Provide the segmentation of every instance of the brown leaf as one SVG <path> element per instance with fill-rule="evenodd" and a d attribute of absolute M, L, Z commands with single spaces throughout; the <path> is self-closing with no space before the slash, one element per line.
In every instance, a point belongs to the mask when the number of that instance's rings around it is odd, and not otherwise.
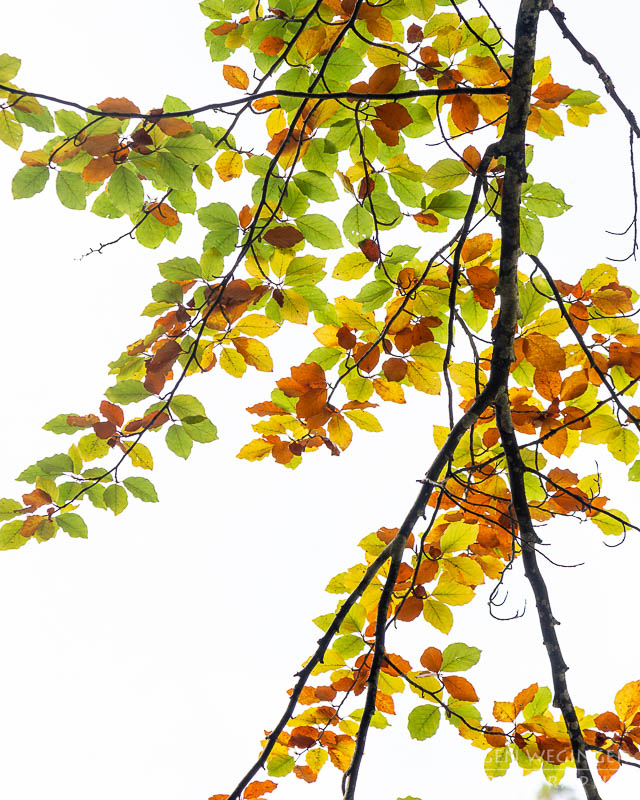
<path fill-rule="evenodd" d="M 408 43 L 417 43 L 423 40 L 424 36 L 422 27 L 414 23 L 409 26 L 406 33 L 406 38 Z"/>
<path fill-rule="evenodd" d="M 209 29 L 212 34 L 218 36 L 225 36 L 229 33 L 237 28 L 239 24 L 232 22 L 225 22 L 215 28 Z"/>
<path fill-rule="evenodd" d="M 151 359 L 146 362 L 146 369 L 147 373 L 154 372 L 162 372 L 166 373 L 176 360 L 182 351 L 180 344 L 176 340 L 168 339 L 161 343 Z"/>
<path fill-rule="evenodd" d="M 343 325 L 336 333 L 336 337 L 340 346 L 346 350 L 351 350 L 355 345 L 357 341 L 356 337 L 352 331 L 347 327 Z"/>
<path fill-rule="evenodd" d="M 117 133 L 108 134 L 90 137 L 83 142 L 80 148 L 93 156 L 102 156 L 113 151 L 118 147 L 119 141 L 119 137 Z"/>
<path fill-rule="evenodd" d="M 111 113 L 120 112 L 127 114 L 139 114 L 140 110 L 133 102 L 124 97 L 116 98 L 109 97 L 96 105 L 100 110 Z M 126 119 L 126 116 L 116 116 L 117 119 Z"/>
<path fill-rule="evenodd" d="M 443 658 L 442 652 L 437 647 L 428 647 L 420 657 L 420 664 L 427 670 L 434 673 L 438 673 L 441 669 Z"/>
<path fill-rule="evenodd" d="M 401 621 L 411 621 L 417 618 L 422 612 L 424 603 L 423 599 L 417 597 L 412 595 L 405 599 L 397 615 L 397 619 Z"/>
<path fill-rule="evenodd" d="M 468 680 L 463 677 L 457 676 L 445 676 L 442 680 L 448 693 L 454 698 L 458 700 L 470 702 L 475 702 L 479 700 L 476 692 L 473 686 Z"/>
<path fill-rule="evenodd" d="M 398 131 L 414 122 L 407 109 L 401 104 L 392 102 L 376 107 L 376 114 L 381 121 L 391 130 Z"/>
<path fill-rule="evenodd" d="M 480 165 L 482 158 L 478 150 L 474 146 L 470 145 L 464 149 L 462 156 L 466 167 L 474 173 Z"/>
<path fill-rule="evenodd" d="M 154 430 L 160 428 L 165 422 L 169 420 L 169 416 L 165 411 L 159 412 L 155 411 L 147 413 L 143 418 L 134 419 L 127 423 L 123 428 L 123 432 L 129 434 L 145 430 Z"/>
<path fill-rule="evenodd" d="M 93 428 L 94 432 L 99 439 L 107 440 L 111 438 L 116 432 L 116 426 L 112 422 L 106 421 L 101 421 L 94 424 Z"/>
<path fill-rule="evenodd" d="M 326 388 L 314 388 L 304 393 L 299 399 L 296 406 L 296 415 L 300 418 L 309 418 L 321 413 L 325 407 L 327 399 L 327 392 Z"/>
<path fill-rule="evenodd" d="M 357 364 L 359 369 L 366 373 L 370 373 L 377 365 L 380 355 L 380 348 L 376 346 L 372 348 L 371 344 L 367 343 L 360 343 L 353 349 L 353 357 Z"/>
<path fill-rule="evenodd" d="M 382 365 L 382 370 L 387 380 L 399 382 L 403 380 L 407 372 L 407 363 L 404 359 L 393 357 L 386 360 Z"/>
<path fill-rule="evenodd" d="M 176 117 L 171 117 L 165 118 L 163 117 L 158 119 L 156 123 L 158 128 L 164 133 L 169 136 L 176 137 L 185 134 L 191 133 L 194 130 L 192 124 L 186 120 Z"/>
<path fill-rule="evenodd" d="M 51 502 L 51 498 L 49 494 L 39 488 L 35 488 L 32 492 L 23 494 L 22 499 L 25 507 L 28 507 L 34 509 L 38 508 Z"/>
<path fill-rule="evenodd" d="M 484 733 L 487 743 L 494 747 L 502 747 L 506 745 L 507 740 L 503 730 L 497 726 L 486 726 L 484 729 Z"/>
<path fill-rule="evenodd" d="M 247 89 L 249 85 L 249 79 L 247 73 L 242 68 L 225 64 L 223 67 L 223 76 L 225 80 L 232 88 Z"/>
<path fill-rule="evenodd" d="M 280 249 L 287 249 L 302 241 L 304 238 L 303 234 L 295 227 L 287 225 L 271 228 L 263 235 L 263 239 L 274 246 Z"/>
<path fill-rule="evenodd" d="M 369 88 L 372 93 L 381 94 L 389 93 L 397 84 L 400 78 L 401 72 L 401 68 L 399 64 L 392 64 L 376 69 L 369 79 Z"/>
<path fill-rule="evenodd" d="M 24 521 L 19 531 L 19 534 L 26 538 L 33 536 L 42 523 L 48 518 L 44 516 L 30 515 Z"/>
<path fill-rule="evenodd" d="M 85 428 L 91 427 L 100 420 L 96 415 L 92 414 L 81 416 L 71 415 L 66 418 L 67 425 L 72 427 Z"/>

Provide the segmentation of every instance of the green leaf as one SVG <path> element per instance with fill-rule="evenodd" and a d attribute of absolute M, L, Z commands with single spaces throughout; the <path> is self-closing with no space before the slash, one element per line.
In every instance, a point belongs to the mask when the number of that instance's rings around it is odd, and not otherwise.
<path fill-rule="evenodd" d="M 66 454 L 58 454 L 53 456 L 42 459 L 26 469 L 18 476 L 17 480 L 33 483 L 37 477 L 41 477 L 54 478 L 68 472 L 73 472 L 73 460 Z"/>
<path fill-rule="evenodd" d="M 448 218 L 455 219 L 460 219 L 464 217 L 468 209 L 471 197 L 459 191 L 448 191 L 434 196 L 433 196 L 427 208 L 435 211 Z"/>
<path fill-rule="evenodd" d="M 187 459 L 191 451 L 194 442 L 181 425 L 174 424 L 168 429 L 165 440 L 169 449 L 178 456 L 184 459 Z"/>
<path fill-rule="evenodd" d="M 510 750 L 506 747 L 492 749 L 488 752 L 484 761 L 484 767 L 486 775 L 491 779 L 504 776 L 507 772 L 512 759 Z"/>
<path fill-rule="evenodd" d="M 640 460 L 637 460 L 630 468 L 628 474 L 628 479 L 631 481 L 636 482 L 640 481 Z"/>
<path fill-rule="evenodd" d="M 5 498 L 1 498 L 0 501 L 0 521 L 6 521 L 17 515 L 15 514 L 23 508 L 23 504 L 17 501 Z"/>
<path fill-rule="evenodd" d="M 293 179 L 297 187 L 310 199 L 316 202 L 326 202 L 333 201 L 338 199 L 338 194 L 335 186 L 330 178 L 322 172 L 316 171 L 307 171 L 295 175 Z"/>
<path fill-rule="evenodd" d="M 446 647 L 443 653 L 443 658 L 441 670 L 445 672 L 455 672 L 467 670 L 478 662 L 480 658 L 481 652 L 478 648 L 469 646 L 463 643 L 452 643 Z"/>
<path fill-rule="evenodd" d="M 62 204 L 69 209 L 80 210 L 84 209 L 86 205 L 86 199 L 85 184 L 80 175 L 72 172 L 64 171 L 59 171 L 56 180 L 56 191 L 59 199 Z"/>
<path fill-rule="evenodd" d="M 225 203 L 213 203 L 197 210 L 198 218 L 201 225 L 210 231 L 205 238 L 203 249 L 215 248 L 223 255 L 230 255 L 237 245 L 239 224 L 237 215 L 233 208 Z"/>
<path fill-rule="evenodd" d="M 461 522 L 454 522 L 449 524 L 441 538 L 440 547 L 443 554 L 456 551 L 464 550 L 476 541 L 478 533 L 478 526 L 468 524 Z"/>
<path fill-rule="evenodd" d="M 70 413 L 71 414 L 62 414 L 58 415 L 46 423 L 43 427 L 43 429 L 57 434 L 65 434 L 72 435 L 78 432 L 78 427 L 67 425 L 67 418 L 70 416 L 78 416 Z"/>
<path fill-rule="evenodd" d="M 190 395 L 176 395 L 171 401 L 171 410 L 182 420 L 188 417 L 197 417 L 206 418 L 205 408 L 198 399 Z"/>
<path fill-rule="evenodd" d="M 551 702 L 552 696 L 550 689 L 543 686 L 538 689 L 532 701 L 525 706 L 523 712 L 525 720 L 529 720 L 531 717 L 542 715 L 546 710 Z"/>
<path fill-rule="evenodd" d="M 190 189 L 192 182 L 193 168 L 179 158 L 171 153 L 164 151 L 160 151 L 157 155 L 155 166 L 159 175 L 168 187 L 176 189 Z"/>
<path fill-rule="evenodd" d="M 130 216 L 134 216 L 141 208 L 144 200 L 144 190 L 141 182 L 136 173 L 127 166 L 121 165 L 116 168 L 110 179 L 108 185 L 108 195 L 110 200 L 117 209 Z"/>
<path fill-rule="evenodd" d="M 208 161 L 213 156 L 217 149 L 212 142 L 211 142 L 201 134 L 196 134 L 182 138 L 169 139 L 164 148 L 188 164 L 194 165 L 198 165 Z"/>
<path fill-rule="evenodd" d="M 112 219 L 123 217 L 123 212 L 116 208 L 116 207 L 111 201 L 107 193 L 102 191 L 96 198 L 91 208 L 91 212 L 103 218 Z"/>
<path fill-rule="evenodd" d="M 564 192 L 548 183 L 545 182 L 529 186 L 525 186 L 523 192 L 523 200 L 528 209 L 532 212 L 537 215 L 549 217 L 555 217 L 559 216 L 572 207 L 564 201 Z"/>
<path fill-rule="evenodd" d="M 3 108 L 0 112 L 0 140 L 17 151 L 22 141 L 23 131 L 22 126 L 17 122 L 13 113 Z"/>
<path fill-rule="evenodd" d="M 0 529 L 0 550 L 6 550 L 17 549 L 27 543 L 28 539 L 23 536 L 19 533 L 23 524 L 23 520 L 16 520 L 3 525 Z"/>
<path fill-rule="evenodd" d="M 182 423 L 185 431 L 192 440 L 201 443 L 208 443 L 218 439 L 217 430 L 216 426 L 206 417 L 194 416 L 189 416 L 182 419 Z"/>
<path fill-rule="evenodd" d="M 342 358 L 344 354 L 343 351 L 338 348 L 330 347 L 320 347 L 315 349 L 309 354 L 305 360 L 306 363 L 318 363 L 325 371 L 330 369 L 336 365 Z"/>
<path fill-rule="evenodd" d="M 325 216 L 316 214 L 310 214 L 298 218 L 296 222 L 297 226 L 302 233 L 309 244 L 322 249 L 336 249 L 342 247 L 342 242 L 339 231 L 335 223 Z"/>
<path fill-rule="evenodd" d="M 140 381 L 132 379 L 125 379 L 108 388 L 105 393 L 106 397 L 112 402 L 118 404 L 126 404 L 139 401 L 150 397 L 150 393 L 146 389 Z"/>
<path fill-rule="evenodd" d="M 44 166 L 25 166 L 17 172 L 12 181 L 12 192 L 14 199 L 29 198 L 42 191 L 49 177 L 49 169 Z"/>
<path fill-rule="evenodd" d="M 103 497 L 105 503 L 108 508 L 113 511 L 114 515 L 119 515 L 128 506 L 128 496 L 126 491 L 123 486 L 116 484 L 111 484 L 105 489 Z"/>
<path fill-rule="evenodd" d="M 530 255 L 538 255 L 542 246 L 544 238 L 544 232 L 542 224 L 536 215 L 522 207 L 520 217 L 520 231 L 521 247 L 522 251 Z"/>
<path fill-rule="evenodd" d="M 180 281 L 191 280 L 195 278 L 201 278 L 202 274 L 200 265 L 196 259 L 189 257 L 183 258 L 175 258 L 158 264 L 160 274 L 166 279 L 172 281 Z"/>
<path fill-rule="evenodd" d="M 428 704 L 415 707 L 408 715 L 408 728 L 411 738 L 422 741 L 433 736 L 436 732 L 438 728 L 440 720 L 440 709 L 434 705 Z"/>
<path fill-rule="evenodd" d="M 355 299 L 363 304 L 363 311 L 368 312 L 380 307 L 393 295 L 393 286 L 385 281 L 375 281 L 365 285 L 356 296 Z"/>
<path fill-rule="evenodd" d="M 21 60 L 6 54 L 0 54 L 0 82 L 7 83 L 11 81 L 15 77 L 19 70 L 21 65 Z"/>
<path fill-rule="evenodd" d="M 15 108 L 14 112 L 17 121 L 27 125 L 37 131 L 53 133 L 55 129 L 53 118 L 47 108 L 43 107 L 37 112 L 28 112 Z"/>
<path fill-rule="evenodd" d="M 152 297 L 157 302 L 165 303 L 171 306 L 181 302 L 183 299 L 183 292 L 181 286 L 172 281 L 164 281 L 156 284 L 152 287 Z"/>
<path fill-rule="evenodd" d="M 65 109 L 61 109 L 55 112 L 55 120 L 58 127 L 66 137 L 73 136 L 82 128 L 87 124 L 86 120 L 74 111 Z"/>
<path fill-rule="evenodd" d="M 270 777 L 283 777 L 290 773 L 293 769 L 295 764 L 294 758 L 288 755 L 278 754 L 270 757 L 267 762 L 267 772 Z"/>
<path fill-rule="evenodd" d="M 86 524 L 82 517 L 77 514 L 70 512 L 68 513 L 63 513 L 56 517 L 57 522 L 60 528 L 74 538 L 88 538 L 88 529 Z"/>
<path fill-rule="evenodd" d="M 426 182 L 435 189 L 443 191 L 452 189 L 462 184 L 469 177 L 470 173 L 462 161 L 455 159 L 447 158 L 435 163 L 427 172 Z"/>
<path fill-rule="evenodd" d="M 362 206 L 357 204 L 346 213 L 342 226 L 346 238 L 352 245 L 357 246 L 362 240 L 370 238 L 374 230 L 373 219 L 370 213 Z"/>
<path fill-rule="evenodd" d="M 373 263 L 367 259 L 363 253 L 359 252 L 354 252 L 341 257 L 335 267 L 332 276 L 334 279 L 347 281 L 348 280 L 361 279 L 373 267 Z"/>
<path fill-rule="evenodd" d="M 124 479 L 123 483 L 127 490 L 135 497 L 145 502 L 158 502 L 157 494 L 154 486 L 147 478 L 141 477 L 133 477 Z"/>

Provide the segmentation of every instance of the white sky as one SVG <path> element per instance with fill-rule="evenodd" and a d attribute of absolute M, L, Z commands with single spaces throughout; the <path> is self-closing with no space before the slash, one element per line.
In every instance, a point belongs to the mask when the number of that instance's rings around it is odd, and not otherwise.
<path fill-rule="evenodd" d="M 430 430 L 438 402 L 414 393 L 409 407 L 382 410 L 384 434 L 359 434 L 343 458 L 313 455 L 294 473 L 267 461 L 252 465 L 233 458 L 252 433 L 244 407 L 265 398 L 288 362 L 282 357 L 278 374 L 237 381 L 217 370 L 185 390 L 201 396 L 221 435 L 218 443 L 197 446 L 186 464 L 155 445 L 158 506 L 134 501 L 117 520 L 109 512 L 88 513 L 89 541 L 65 538 L 0 555 L 0 636 L 4 657 L 0 695 L 0 793 L 12 800 L 141 800 L 205 800 L 211 793 L 230 791 L 257 754 L 260 735 L 280 716 L 293 675 L 319 635 L 310 618 L 334 609 L 335 597 L 322 592 L 329 578 L 360 558 L 355 544 L 372 529 L 399 524 L 434 453 Z M 156 262 L 199 251 L 195 237 L 149 252 L 127 241 L 99 256 L 77 260 L 89 247 L 120 233 L 127 221 L 110 222 L 61 208 L 50 188 L 32 200 L 12 202 L 9 181 L 19 165 L 15 153 L 0 148 L 0 187 L 5 391 L 2 398 L 3 496 L 16 496 L 26 485 L 11 482 L 23 467 L 70 444 L 39 428 L 58 412 L 93 412 L 107 384 L 106 364 L 149 326 L 139 315 L 157 278 Z M 19 81 L 26 88 L 88 103 L 124 94 L 144 108 L 157 106 L 168 92 L 196 105 L 229 95 L 201 40 L 205 22 L 195 3 L 86 3 L 53 9 L 46 0 L 26 0 L 3 9 L 0 50 L 24 59 Z M 575 702 L 596 713 L 612 706 L 613 694 L 625 682 L 640 678 L 633 606 L 640 549 L 634 535 L 618 550 L 607 550 L 595 528 L 560 522 L 549 531 L 553 558 L 563 563 L 588 562 L 577 570 L 546 568 Z M 534 175 L 562 187 L 575 210 L 549 226 L 542 260 L 564 279 L 612 256 L 626 254 L 625 245 L 603 232 L 627 227 L 630 210 L 626 131 L 616 109 L 584 130 L 569 127 L 567 139 L 538 145 Z M 422 744 L 410 740 L 400 713 L 392 735 L 372 733 L 358 797 L 373 800 L 419 797 L 533 798 L 540 781 L 512 767 L 508 777 L 489 783 L 482 770 L 482 754 L 459 740 L 453 728 Z M 484 648 L 482 660 L 468 675 L 484 700 L 509 698 L 533 681 L 550 682 L 530 597 L 524 621 L 495 623 L 481 607 L 457 609 L 453 639 Z M 620 92 L 630 105 L 638 101 L 634 59 L 640 10 L 621 0 L 603 5 L 572 0 L 562 5 L 572 26 L 609 69 Z M 597 81 L 545 19 L 539 51 L 552 54 L 556 80 L 600 92 Z M 339 773 L 328 766 L 317 785 L 305 786 L 292 777 L 283 781 L 277 796 L 283 799 L 338 797 Z M 627 768 L 602 791 L 607 800 L 637 797 L 640 775 Z M 402 650 L 402 633 L 392 636 L 390 649 L 415 655 L 445 640 L 427 627 Z M 633 490 L 624 486 L 625 471 L 606 466 L 607 493 L 633 509 Z M 506 608 L 522 608 L 527 590 L 515 574 Z M 285 347 L 302 359 L 313 346 L 306 331 Z M 515 1 L 493 0 L 490 8 L 511 18 Z M 629 262 L 620 273 L 632 282 L 638 266 Z"/>

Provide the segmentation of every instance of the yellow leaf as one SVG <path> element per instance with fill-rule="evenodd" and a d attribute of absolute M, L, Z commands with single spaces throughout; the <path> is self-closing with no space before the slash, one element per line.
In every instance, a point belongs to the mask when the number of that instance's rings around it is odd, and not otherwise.
<path fill-rule="evenodd" d="M 453 568 L 453 572 L 450 576 L 455 580 L 469 586 L 475 586 L 484 584 L 484 574 L 482 568 L 479 563 L 470 557 L 462 555 L 449 558 L 445 560 L 445 565 Z"/>
<path fill-rule="evenodd" d="M 345 411 L 345 415 L 355 423 L 360 429 L 371 432 L 382 432 L 382 427 L 380 423 L 374 415 L 364 410 L 350 410 Z"/>
<path fill-rule="evenodd" d="M 584 291 L 594 291 L 612 282 L 617 282 L 618 276 L 618 270 L 613 266 L 608 264 L 602 263 L 593 268 L 586 270 L 580 281 L 580 285 Z"/>
<path fill-rule="evenodd" d="M 538 108 L 537 111 L 539 112 L 541 120 L 540 125 L 537 132 L 541 134 L 543 133 L 552 138 L 556 136 L 563 136 L 564 132 L 563 123 L 561 117 L 552 109 L 546 109 Z"/>
<path fill-rule="evenodd" d="M 308 305 L 304 297 L 297 292 L 291 289 L 282 289 L 282 299 L 283 303 L 280 309 L 280 314 L 284 320 L 297 324 L 306 324 L 308 316 Z"/>
<path fill-rule="evenodd" d="M 308 29 L 303 31 L 296 41 L 296 47 L 301 57 L 304 61 L 312 60 L 317 55 L 324 44 L 325 40 L 325 33 L 323 29 Z"/>
<path fill-rule="evenodd" d="M 498 721 L 505 722 L 511 722 L 515 720 L 516 712 L 515 704 L 512 702 L 499 702 L 494 702 L 493 711 L 494 718 Z"/>
<path fill-rule="evenodd" d="M 255 439 L 242 447 L 236 457 L 241 459 L 245 459 L 249 461 L 256 461 L 261 460 L 271 453 L 273 446 L 271 443 L 267 442 L 262 439 Z"/>
<path fill-rule="evenodd" d="M 234 349 L 230 348 L 223 348 L 220 356 L 219 363 L 221 368 L 234 377 L 240 378 L 246 370 L 246 363 L 241 354 Z"/>
<path fill-rule="evenodd" d="M 470 602 L 474 596 L 474 591 L 468 586 L 441 577 L 433 593 L 433 597 L 448 605 L 464 605 Z"/>
<path fill-rule="evenodd" d="M 406 402 L 402 386 L 396 382 L 390 382 L 382 378 L 377 378 L 373 380 L 373 388 L 380 398 L 386 401 L 402 404 Z"/>
<path fill-rule="evenodd" d="M 324 749 L 316 748 L 315 749 L 309 750 L 306 755 L 306 764 L 316 773 L 318 773 L 328 759 L 328 754 Z"/>
<path fill-rule="evenodd" d="M 355 253 L 350 253 L 340 258 L 334 269 L 332 277 L 336 279 L 345 281 L 349 280 L 360 279 L 372 268 L 373 264 L 360 252 Z"/>
<path fill-rule="evenodd" d="M 407 363 L 407 377 L 417 390 L 430 394 L 439 394 L 441 390 L 441 380 L 439 374 L 432 371 L 420 363 L 409 360 Z"/>
<path fill-rule="evenodd" d="M 339 329 L 337 326 L 327 324 L 322 326 L 314 332 L 315 338 L 323 345 L 327 347 L 340 347 L 337 337 L 337 333 Z"/>
<path fill-rule="evenodd" d="M 134 467 L 139 467 L 143 469 L 153 469 L 153 458 L 147 446 L 139 442 L 138 442 L 129 453 L 129 456 Z"/>
<path fill-rule="evenodd" d="M 279 328 L 278 324 L 274 321 L 260 314 L 249 314 L 239 320 L 236 324 L 233 330 L 238 333 L 249 336 L 257 336 L 261 338 L 266 338 L 277 332 Z"/>
<path fill-rule="evenodd" d="M 628 723 L 632 721 L 634 717 L 640 710 L 640 681 L 632 681 L 624 686 L 617 693 L 614 700 L 614 704 L 617 714 L 623 722 Z"/>
<path fill-rule="evenodd" d="M 531 325 L 527 327 L 527 332 L 535 332 L 543 334 L 547 336 L 554 337 L 566 330 L 568 326 L 559 308 L 550 309 L 542 313 Z"/>
<path fill-rule="evenodd" d="M 287 120 L 284 112 L 282 108 L 273 109 L 268 116 L 266 122 L 266 126 L 268 134 L 272 138 L 278 133 L 287 127 Z"/>
<path fill-rule="evenodd" d="M 238 343 L 239 352 L 242 356 L 248 365 L 252 366 L 259 371 L 269 372 L 273 371 L 273 362 L 269 350 L 265 344 L 255 339 L 247 339 L 242 342 L 242 346 Z"/>
<path fill-rule="evenodd" d="M 472 525 L 461 522 L 453 522 L 447 526 L 447 528 L 441 538 L 440 544 L 440 548 L 443 554 L 456 551 L 464 550 L 476 541 L 478 533 L 478 525 Z"/>
<path fill-rule="evenodd" d="M 222 181 L 226 182 L 238 177 L 241 175 L 243 167 L 242 157 L 237 153 L 233 151 L 224 151 L 219 156 L 215 165 L 215 169 Z"/>
<path fill-rule="evenodd" d="M 374 316 L 372 312 L 365 313 L 362 309 L 362 303 L 350 299 L 345 297 L 337 297 L 335 303 L 336 311 L 341 322 L 352 329 L 361 330 L 378 334 L 378 329 L 374 321 Z"/>
<path fill-rule="evenodd" d="M 350 445 L 352 438 L 352 429 L 342 415 L 336 414 L 330 420 L 327 427 L 329 438 L 344 451 Z"/>
<path fill-rule="evenodd" d="M 626 464 L 631 463 L 636 457 L 640 449 L 637 436 L 630 428 L 622 428 L 617 435 L 611 438 L 607 442 L 607 447 L 610 453 L 618 460 Z"/>
<path fill-rule="evenodd" d="M 424 602 L 423 611 L 423 615 L 426 621 L 444 634 L 448 634 L 451 629 L 453 622 L 453 616 L 451 610 L 445 605 L 432 597 L 428 597 Z"/>

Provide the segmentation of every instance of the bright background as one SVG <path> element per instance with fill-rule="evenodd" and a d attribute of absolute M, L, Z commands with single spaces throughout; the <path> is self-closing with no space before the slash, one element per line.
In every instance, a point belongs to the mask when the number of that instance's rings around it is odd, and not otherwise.
<path fill-rule="evenodd" d="M 0 697 L 0 793 L 12 800 L 141 800 L 205 800 L 211 793 L 229 791 L 257 755 L 260 736 L 280 717 L 294 673 L 313 648 L 319 633 L 310 618 L 334 609 L 336 598 L 323 593 L 328 578 L 360 559 L 357 541 L 381 525 L 399 525 L 417 490 L 416 484 L 435 454 L 430 428 L 438 402 L 415 393 L 407 407 L 381 410 L 384 434 L 359 433 L 343 458 L 314 454 L 294 473 L 267 461 L 253 465 L 233 458 L 252 433 L 245 407 L 267 397 L 274 381 L 313 347 L 304 329 L 276 365 L 276 374 L 235 380 L 218 370 L 185 389 L 201 397 L 221 436 L 214 445 L 197 446 L 186 464 L 157 443 L 154 479 L 162 500 L 155 506 L 134 501 L 117 521 L 107 512 L 88 513 L 89 541 L 59 536 L 52 544 L 3 553 L 0 562 L 0 639 L 3 657 Z M 41 425 L 59 412 L 92 412 L 107 384 L 106 364 L 146 330 L 150 321 L 138 317 L 158 276 L 156 262 L 200 251 L 195 236 L 150 252 L 127 240 L 101 254 L 78 260 L 86 250 L 123 232 L 126 220 L 112 222 L 61 208 L 50 187 L 30 201 L 12 202 L 9 181 L 19 166 L 16 155 L 0 148 L 4 391 L 2 400 L 3 496 L 15 496 L 25 489 L 11 480 L 25 465 L 68 446 L 71 440 L 41 431 Z M 90 104 L 108 96 L 128 96 L 144 109 L 158 105 L 167 92 L 196 105 L 231 95 L 201 40 L 206 21 L 195 3 L 87 3 L 55 7 L 44 0 L 26 0 L 3 9 L 0 50 L 24 59 L 19 79 L 23 87 Z M 544 563 L 575 702 L 595 712 L 611 708 L 615 690 L 640 676 L 635 602 L 640 548 L 634 534 L 618 549 L 607 549 L 596 527 L 560 521 L 544 532 L 554 561 L 585 566 L 563 570 Z M 593 119 L 587 131 L 568 126 L 566 139 L 536 144 L 535 176 L 562 187 L 575 210 L 549 225 L 542 258 L 558 277 L 569 279 L 608 257 L 626 255 L 629 243 L 603 233 L 625 228 L 632 212 L 626 129 L 610 103 L 611 114 Z M 540 776 L 522 779 L 519 767 L 490 784 L 482 769 L 482 757 L 445 724 L 434 740 L 412 742 L 400 713 L 392 736 L 371 732 L 359 796 L 368 800 L 390 800 L 407 795 L 425 797 L 534 798 Z M 532 602 L 517 565 L 508 583 L 507 616 L 529 604 L 524 619 L 497 623 L 478 605 L 457 609 L 452 639 L 483 647 L 482 662 L 468 674 L 490 711 L 490 699 L 508 699 L 531 682 L 551 683 Z M 602 60 L 628 104 L 637 101 L 637 76 L 632 68 L 640 11 L 623 0 L 599 5 L 572 0 L 562 5 L 574 30 Z M 553 55 L 555 80 L 601 93 L 595 74 L 581 63 L 547 16 L 542 23 L 539 53 Z M 328 766 L 317 785 L 303 787 L 294 777 L 282 781 L 279 798 L 338 798 L 338 773 Z M 581 459 L 600 459 L 608 494 L 634 510 L 634 487 L 625 487 L 625 471 L 589 449 Z M 391 635 L 390 649 L 418 656 L 426 646 L 444 642 L 439 633 L 416 624 L 421 640 L 404 643 L 402 630 Z M 637 797 L 640 775 L 627 767 L 602 791 L 607 800 Z M 493 0 L 490 7 L 512 35 L 514 0 Z M 216 183 L 210 200 L 233 199 L 233 185 Z M 621 267 L 622 279 L 634 282 L 638 265 L 630 261 Z M 472 0 L 462 8 L 472 16 L 480 12 Z"/>

